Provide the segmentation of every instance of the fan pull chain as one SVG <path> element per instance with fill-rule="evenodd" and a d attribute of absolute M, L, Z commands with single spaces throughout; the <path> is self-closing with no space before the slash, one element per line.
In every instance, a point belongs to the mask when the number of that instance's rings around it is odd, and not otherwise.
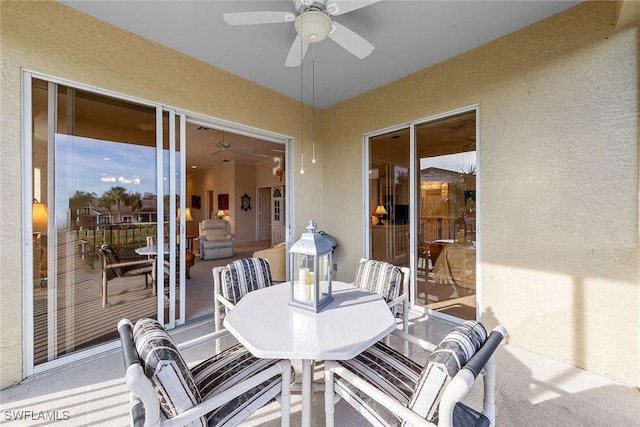
<path fill-rule="evenodd" d="M 304 114 L 303 91 L 303 45 L 304 41 L 300 37 L 300 56 L 301 60 L 300 63 L 301 99 L 301 156 L 300 158 L 301 162 L 300 175 L 304 174 Z"/>
<path fill-rule="evenodd" d="M 312 47 L 312 164 L 316 164 L 315 153 L 315 43 Z"/>

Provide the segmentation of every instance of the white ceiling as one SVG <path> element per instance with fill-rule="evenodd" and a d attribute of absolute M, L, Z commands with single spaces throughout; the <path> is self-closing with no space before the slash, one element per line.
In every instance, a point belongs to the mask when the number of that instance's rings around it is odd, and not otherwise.
<path fill-rule="evenodd" d="M 304 102 L 311 103 L 312 59 L 315 55 L 315 106 L 323 109 L 474 48 L 530 24 L 574 6 L 581 1 L 556 0 L 534 1 L 435 1 L 384 1 L 332 18 L 365 38 L 376 47 L 366 59 L 358 59 L 329 39 L 310 47 L 303 64 Z M 223 13 L 249 11 L 274 11 L 295 12 L 293 1 L 210 1 L 166 0 L 161 1 L 77 0 L 60 0 L 60 2 L 107 22 L 299 100 L 301 85 L 301 67 L 290 68 L 283 65 L 296 33 L 292 23 L 268 24 L 248 26 L 230 26 L 223 21 Z M 350 0 L 333 0 L 338 3 Z"/>

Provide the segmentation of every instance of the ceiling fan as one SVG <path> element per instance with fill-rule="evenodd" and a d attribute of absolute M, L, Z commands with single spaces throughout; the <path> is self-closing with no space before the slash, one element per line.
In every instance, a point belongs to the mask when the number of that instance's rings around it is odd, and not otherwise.
<path fill-rule="evenodd" d="M 365 58 L 374 50 L 374 46 L 358 34 L 337 22 L 332 20 L 331 17 L 339 16 L 375 3 L 381 0 L 365 0 L 361 1 L 343 0 L 293 0 L 294 6 L 298 14 L 291 12 L 261 11 L 226 13 L 222 16 L 229 25 L 247 25 L 277 23 L 289 23 L 293 22 L 297 35 L 292 44 L 285 62 L 285 66 L 292 67 L 300 66 L 310 43 L 317 43 L 323 41 L 327 36 L 351 53 L 361 59 Z"/>

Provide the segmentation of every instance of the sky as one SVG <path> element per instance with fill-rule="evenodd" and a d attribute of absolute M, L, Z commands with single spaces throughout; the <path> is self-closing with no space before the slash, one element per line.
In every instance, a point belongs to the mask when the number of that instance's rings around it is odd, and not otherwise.
<path fill-rule="evenodd" d="M 456 172 L 468 172 L 471 166 L 477 167 L 476 152 L 474 151 L 461 153 L 420 159 L 420 166 L 421 170 L 431 167 L 435 167 Z"/>
<path fill-rule="evenodd" d="M 56 177 L 57 193 L 68 199 L 77 191 L 94 192 L 99 197 L 106 191 L 115 186 L 122 186 L 132 193 L 138 192 L 143 195 L 146 191 L 156 195 L 156 152 L 155 147 L 121 143 L 67 135 L 58 134 L 56 138 L 56 171 L 63 171 L 65 175 Z M 168 170 L 168 156 L 164 156 L 165 170 Z M 178 162 L 175 167 L 180 168 Z"/>

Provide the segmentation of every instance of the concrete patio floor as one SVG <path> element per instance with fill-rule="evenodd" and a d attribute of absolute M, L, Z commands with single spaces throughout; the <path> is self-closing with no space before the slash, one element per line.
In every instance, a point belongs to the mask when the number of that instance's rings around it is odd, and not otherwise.
<path fill-rule="evenodd" d="M 497 426 L 613 426 L 622 427 L 640 426 L 640 392 L 635 388 L 621 384 L 604 377 L 532 353 L 506 343 L 498 350 L 496 399 L 497 403 Z M 123 380 L 124 372 L 122 353 L 118 350 L 29 378 L 21 383 L 0 392 L 0 424 L 10 426 L 128 426 L 128 392 Z M 413 320 L 409 332 L 432 341 L 439 341 L 453 326 L 440 321 L 420 317 Z M 248 426 L 279 426 L 279 405 L 272 403 L 259 411 L 242 424 Z M 336 426 L 367 426 L 367 422 L 347 404 L 340 401 L 336 407 Z M 181 327 L 173 333 L 178 342 L 213 331 L 213 321 L 198 321 Z M 313 426 L 324 426 L 324 402 L 322 393 L 316 393 L 313 400 Z M 185 356 L 190 364 L 205 359 L 213 350 L 212 346 L 204 345 L 188 351 Z M 300 426 L 300 395 L 292 395 L 291 426 Z M 479 408 L 481 396 L 481 384 L 477 384 L 464 401 Z M 411 355 L 417 360 L 423 359 L 425 355 L 417 352 Z M 319 379 L 323 373 L 319 370 L 315 373 Z"/>

